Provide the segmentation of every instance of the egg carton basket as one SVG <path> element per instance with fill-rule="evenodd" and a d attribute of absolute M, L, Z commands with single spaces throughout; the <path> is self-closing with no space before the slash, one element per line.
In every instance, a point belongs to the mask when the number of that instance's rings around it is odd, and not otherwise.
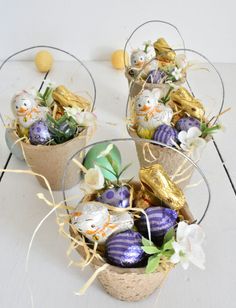
<path fill-rule="evenodd" d="M 15 131 L 7 129 L 6 135 L 13 145 L 12 147 L 16 147 L 19 153 L 19 146 L 21 147 L 23 155 L 19 154 L 17 156 L 23 156 L 27 164 L 32 170 L 33 172 L 44 176 L 48 180 L 52 190 L 61 190 L 61 179 L 62 179 L 66 163 L 71 156 L 79 149 L 85 147 L 88 137 L 88 129 L 84 129 L 74 138 L 64 143 L 55 145 L 32 145 L 19 140 L 19 138 Z M 93 110 L 96 98 L 96 88 L 94 80 L 88 68 L 75 56 L 68 52 L 58 48 L 44 45 L 40 45 L 27 48 L 11 55 L 0 65 L 0 78 L 4 68 L 7 72 L 7 65 L 11 66 L 11 62 L 23 59 L 27 61 L 31 60 L 32 70 L 35 70 L 33 60 L 33 58 L 38 51 L 47 49 L 51 51 L 58 57 L 58 61 L 54 61 L 54 64 L 52 70 L 47 72 L 46 77 L 48 76 L 52 78 L 51 75 L 55 78 L 53 81 L 66 82 L 65 87 L 68 84 L 73 86 L 75 90 L 78 90 L 83 82 L 84 82 L 83 86 L 88 87 L 90 92 L 88 98 L 91 102 L 91 111 Z M 65 184 L 65 188 L 71 188 L 78 182 L 79 178 L 76 167 L 68 169 L 69 175 Z M 32 86 L 32 81 L 29 74 L 29 71 L 23 72 L 23 67 L 21 79 L 17 78 L 16 82 L 23 83 L 18 80 L 26 80 L 25 85 Z M 41 186 L 46 187 L 43 178 L 36 176 Z M 36 75 L 35 79 L 40 79 L 43 85 L 45 80 L 45 76 L 40 77 Z M 66 69 L 61 60 L 67 61 L 69 69 Z M 76 158 L 81 161 L 83 160 L 82 153 Z M 8 86 L 11 91 L 10 86 L 11 87 L 12 80 L 10 80 Z"/>
<path fill-rule="evenodd" d="M 145 144 L 137 143 L 136 146 L 137 153 L 141 166 L 143 167 L 147 166 L 151 163 L 156 162 L 160 163 L 172 174 L 178 171 L 179 166 L 185 162 L 186 164 L 186 172 L 179 176 L 179 180 L 182 180 L 181 185 L 182 188 L 186 186 L 189 182 L 193 173 L 194 169 L 193 167 L 188 165 L 182 157 L 178 156 L 175 151 L 171 151 L 168 147 L 161 147 L 151 143 L 146 146 Z M 212 123 L 212 125 L 216 123 L 223 109 L 224 104 L 225 94 L 224 84 L 222 78 L 220 74 L 214 65 L 202 54 L 194 50 L 188 49 L 178 49 L 178 51 L 187 52 L 198 55 L 208 65 L 212 72 L 218 83 L 219 84 L 217 88 L 220 89 L 220 94 L 218 98 L 217 106 L 214 109 L 215 115 L 215 119 Z M 137 139 L 139 138 L 136 131 L 128 122 L 134 117 L 133 110 L 133 106 L 136 96 L 144 90 L 144 88 L 137 88 L 138 83 L 134 81 L 130 87 L 126 108 L 127 129 L 128 133 L 132 138 Z M 190 93 L 194 96 L 193 90 L 190 84 L 186 78 L 186 82 L 183 86 L 190 91 Z M 156 86 L 163 90 L 163 93 L 165 96 L 168 85 L 157 85 Z M 208 142 L 213 138 L 208 135 L 204 141 Z M 149 90 L 152 90 L 152 84 L 149 84 Z M 135 92 L 135 97 L 133 96 Z M 194 77 L 194 71 L 193 76 Z"/>
<path fill-rule="evenodd" d="M 166 262 L 165 267 L 161 266 L 154 272 L 149 274 L 145 273 L 145 267 L 135 268 L 123 268 L 109 264 L 98 259 L 94 258 L 90 264 L 93 270 L 97 270 L 106 264 L 107 267 L 98 274 L 97 278 L 107 293 L 113 297 L 119 300 L 131 302 L 143 300 L 149 296 L 155 291 L 160 289 L 171 271 L 174 267 L 174 265 Z M 169 150 L 182 157 L 190 163 L 197 171 L 198 175 L 199 175 L 206 190 L 204 194 L 204 207 L 200 209 L 200 213 L 192 213 L 190 208 L 188 206 L 181 210 L 181 214 L 189 221 L 194 221 L 200 224 L 206 215 L 210 201 L 210 190 L 209 185 L 203 173 L 197 165 L 183 154 L 177 150 L 170 148 Z M 135 142 L 135 139 L 129 138 L 125 139 L 117 139 L 101 141 L 96 144 L 99 144 L 103 142 L 113 142 L 118 146 L 117 142 L 128 143 Z M 84 248 L 85 247 L 77 246 L 76 249 L 80 256 L 85 259 L 86 254 Z M 132 180 L 132 184 L 136 191 L 140 191 L 141 187 L 140 182 L 136 180 Z M 67 175 L 67 169 L 74 157 L 80 153 L 79 150 L 69 161 L 65 170 L 63 183 L 65 183 Z M 76 239 L 79 234 L 79 232 L 70 227 L 69 230 L 71 237 Z M 82 201 L 89 201 L 93 200 L 93 196 L 82 197 Z M 64 188 L 63 193 L 65 202 L 65 206 L 68 206 L 67 201 L 67 194 Z M 150 140 L 146 140 L 137 140 L 136 143 L 150 143 Z M 88 148 L 93 147 L 94 143 L 84 148 L 84 152 Z M 126 147 L 127 153 L 132 151 L 129 147 Z M 132 153 L 133 161 L 136 160 L 135 156 Z M 196 207 L 199 209 L 200 200 Z M 158 147 L 160 145 L 156 142 L 155 142 Z M 66 213 L 70 214 L 68 209 Z M 169 171 L 166 172 L 170 175 Z"/>
<path fill-rule="evenodd" d="M 173 35 L 180 41 L 174 43 L 183 49 L 185 49 L 185 43 L 183 38 L 179 30 L 176 26 L 169 22 L 160 20 L 151 20 L 147 21 L 135 28 L 127 40 L 124 47 L 125 71 L 125 77 L 127 78 L 129 87 L 131 90 L 132 85 L 132 91 L 130 90 L 130 93 L 131 97 L 135 97 L 142 89 L 147 89 L 151 90 L 157 88 L 161 88 L 164 92 L 168 91 L 169 85 L 164 83 L 162 84 L 148 83 L 144 80 L 140 80 L 139 78 L 141 71 L 136 78 L 129 74 L 129 66 L 126 60 L 125 55 L 129 46 L 133 46 L 134 42 L 137 43 L 137 36 L 141 45 L 146 38 L 147 40 L 147 36 L 153 34 L 155 35 L 155 41 L 157 38 L 157 36 L 163 35 L 163 33 L 171 37 L 173 42 Z M 178 81 L 174 84 L 178 85 L 183 82 Z M 144 66 L 145 68 L 151 61 Z M 171 36 L 172 33 L 172 38 Z"/>

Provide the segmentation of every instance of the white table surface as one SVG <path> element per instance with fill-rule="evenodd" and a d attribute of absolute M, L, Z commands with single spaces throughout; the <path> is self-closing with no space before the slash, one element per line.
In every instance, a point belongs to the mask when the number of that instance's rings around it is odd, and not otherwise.
<path fill-rule="evenodd" d="M 29 278 L 34 298 L 34 308 L 73 308 L 81 307 L 85 308 L 98 307 L 108 308 L 137 307 L 156 307 L 165 308 L 175 307 L 234 308 L 236 301 L 236 264 L 235 260 L 236 248 L 235 242 L 236 234 L 236 207 L 235 196 L 215 148 L 211 142 L 205 151 L 200 164 L 210 183 L 212 194 L 211 206 L 203 225 L 207 235 L 206 253 L 207 259 L 207 266 L 205 272 L 192 267 L 186 272 L 179 266 L 172 271 L 160 292 L 139 303 L 126 303 L 114 299 L 104 292 L 98 282 L 94 283 L 84 296 L 77 296 L 72 293 L 79 290 L 91 275 L 91 270 L 88 269 L 82 272 L 77 268 L 73 267 L 67 268 L 68 260 L 65 254 L 69 243 L 58 232 L 55 216 L 51 216 L 43 225 L 35 239 L 32 250 L 29 268 L 29 276 L 25 272 L 25 259 L 28 245 L 33 231 L 37 224 L 51 209 L 36 197 L 36 192 L 43 192 L 48 195 L 46 190 L 42 189 L 34 178 L 28 175 L 5 173 L 0 184 L 0 202 L 1 206 L 0 225 L 0 308 L 22 308 L 31 307 L 30 296 L 27 285 Z M 124 112 L 127 96 L 128 87 L 122 71 L 115 71 L 108 62 L 88 62 L 87 64 L 95 79 L 97 88 L 97 99 L 95 111 L 99 121 L 98 130 L 92 141 L 98 141 L 106 138 L 127 137 Z M 234 106 L 236 98 L 234 83 L 236 68 L 236 64 L 218 64 L 217 66 L 221 72 L 225 82 L 226 90 L 226 107 L 233 106 L 232 110 L 221 119 L 227 131 L 218 133 L 215 138 L 234 183 L 236 183 L 236 167 L 235 158 L 236 154 L 235 139 L 236 128 L 235 121 L 236 112 Z M 0 122 L 0 167 L 4 166 L 8 157 L 9 153 L 4 140 L 4 130 Z M 27 169 L 26 164 L 12 157 L 8 165 L 8 169 Z M 5 115 L 10 112 L 8 103 L 1 101 L 1 113 Z M 55 193 L 56 200 L 62 200 L 61 193 Z M 16 67 L 20 64 L 15 62 Z"/>

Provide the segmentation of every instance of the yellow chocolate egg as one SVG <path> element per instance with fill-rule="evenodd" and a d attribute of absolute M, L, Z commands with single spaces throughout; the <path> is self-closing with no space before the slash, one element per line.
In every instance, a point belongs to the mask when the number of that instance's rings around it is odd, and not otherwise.
<path fill-rule="evenodd" d="M 45 50 L 41 50 L 43 51 L 38 52 L 35 57 L 35 64 L 39 72 L 45 73 L 51 69 L 53 64 L 53 59 L 52 54 Z"/>
<path fill-rule="evenodd" d="M 127 52 L 126 51 L 124 55 L 124 50 L 117 50 L 112 53 L 111 63 L 112 61 L 112 66 L 116 69 L 123 69 L 125 68 L 125 64 L 128 65 L 129 61 L 129 57 Z M 125 55 L 125 59 L 124 58 Z"/>

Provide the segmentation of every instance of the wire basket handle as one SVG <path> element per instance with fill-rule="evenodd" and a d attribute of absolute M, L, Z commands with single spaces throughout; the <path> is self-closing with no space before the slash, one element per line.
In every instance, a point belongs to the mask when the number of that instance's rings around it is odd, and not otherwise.
<path fill-rule="evenodd" d="M 30 50 L 40 48 L 46 48 L 56 50 L 68 55 L 78 62 L 80 63 L 80 64 L 85 70 L 88 74 L 92 82 L 94 93 L 93 92 L 92 102 L 92 106 L 91 111 L 93 111 L 95 105 L 96 97 L 96 87 L 94 79 L 91 73 L 84 63 L 75 56 L 69 52 L 59 48 L 47 45 L 37 45 L 39 46 L 34 46 L 23 49 L 12 54 L 4 60 L 0 66 L 0 72 L 5 64 L 12 58 L 17 55 Z"/>
<path fill-rule="evenodd" d="M 126 58 L 125 56 L 127 49 L 128 44 L 132 38 L 135 33 L 141 28 L 150 23 L 159 23 L 164 24 L 169 26 L 175 30 L 179 36 L 182 42 L 183 47 L 185 50 L 185 43 L 183 38 L 179 30 L 176 26 L 169 22 L 160 20 L 150 20 L 143 23 L 136 28 L 135 28 L 131 34 L 128 38 L 125 44 L 124 49 L 124 60 L 126 70 L 128 67 L 128 63 L 126 63 Z"/>
<path fill-rule="evenodd" d="M 213 126 L 217 121 L 217 117 L 222 111 L 224 106 L 225 98 L 225 88 L 224 84 L 223 79 L 217 68 L 215 66 L 206 56 L 201 53 L 197 51 L 192 49 L 185 48 L 183 49 L 174 49 L 175 52 L 181 52 L 185 53 L 188 52 L 193 53 L 199 56 L 207 62 L 213 69 L 213 70 L 218 78 L 222 92 L 222 96 L 220 102 L 220 106 L 215 119 L 212 123 Z M 142 74 L 145 69 L 152 61 L 156 60 L 155 56 L 147 63 L 146 63 L 136 76 L 135 76 L 130 85 L 128 99 L 127 98 L 126 111 L 126 118 L 130 117 L 129 116 L 129 111 L 130 95 L 133 91 L 133 88 L 139 80 L 140 75 Z M 192 95 L 195 96 L 191 88 L 191 86 L 186 77 L 186 82 Z"/>

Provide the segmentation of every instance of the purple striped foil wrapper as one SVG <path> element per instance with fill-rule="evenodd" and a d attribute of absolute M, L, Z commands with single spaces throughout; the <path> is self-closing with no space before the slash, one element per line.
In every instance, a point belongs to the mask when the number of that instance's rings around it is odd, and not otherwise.
<path fill-rule="evenodd" d="M 187 131 L 192 127 L 196 127 L 200 129 L 201 124 L 199 120 L 195 118 L 191 117 L 184 117 L 180 119 L 179 119 L 176 124 L 176 126 L 175 126 L 178 131 Z"/>
<path fill-rule="evenodd" d="M 178 131 L 174 128 L 166 124 L 161 124 L 154 133 L 152 140 L 160 142 L 169 146 L 174 146 L 176 142 L 177 144 Z"/>
<path fill-rule="evenodd" d="M 116 234 L 108 238 L 106 245 L 106 256 L 108 263 L 121 267 L 128 267 L 126 268 L 139 267 L 142 262 L 145 259 L 146 255 L 142 249 L 142 235 L 138 232 L 133 231 L 128 229 L 127 231 Z"/>
<path fill-rule="evenodd" d="M 178 217 L 177 212 L 169 208 L 155 206 L 146 209 L 145 211 L 148 217 L 150 226 L 151 235 L 152 239 L 157 239 L 162 237 L 166 234 L 169 229 L 175 226 L 177 218 Z M 140 233 L 146 237 L 148 233 L 146 216 L 143 213 L 140 218 L 137 222 L 137 226 Z"/>

